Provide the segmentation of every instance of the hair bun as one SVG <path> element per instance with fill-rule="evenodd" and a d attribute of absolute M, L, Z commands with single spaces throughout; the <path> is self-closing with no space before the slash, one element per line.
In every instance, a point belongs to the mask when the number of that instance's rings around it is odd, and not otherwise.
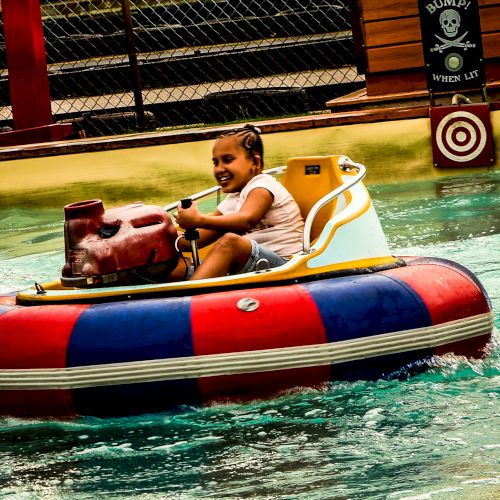
<path fill-rule="evenodd" d="M 246 124 L 244 127 L 244 128 L 252 131 L 257 134 L 261 134 L 261 129 L 251 124 Z"/>

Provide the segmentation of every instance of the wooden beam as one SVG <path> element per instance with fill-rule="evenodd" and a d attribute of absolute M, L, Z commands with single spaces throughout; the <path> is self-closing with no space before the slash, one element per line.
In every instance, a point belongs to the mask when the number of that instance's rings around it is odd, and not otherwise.
<path fill-rule="evenodd" d="M 40 0 L 2 0 L 5 43 L 6 47 L 10 94 L 14 125 L 15 130 L 32 128 L 52 124 L 52 119 L 50 97 L 44 41 L 40 9 Z"/>

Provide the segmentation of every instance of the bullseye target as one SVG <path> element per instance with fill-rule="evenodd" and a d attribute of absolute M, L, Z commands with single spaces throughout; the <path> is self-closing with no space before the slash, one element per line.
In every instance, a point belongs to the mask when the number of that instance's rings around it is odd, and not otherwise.
<path fill-rule="evenodd" d="M 443 118 L 439 124 L 436 131 L 436 139 L 439 149 L 443 155 L 452 160 L 459 162 L 465 162 L 470 161 L 477 157 L 484 149 L 487 138 L 485 126 L 478 117 L 469 112 L 463 111 L 457 111 L 450 114 Z"/>
<path fill-rule="evenodd" d="M 432 108 L 431 115 L 431 125 L 433 137 L 433 150 L 434 162 L 436 166 L 472 166 L 487 165 L 493 162 L 493 152 L 491 128 L 489 117 L 489 108 L 487 104 L 469 105 L 459 107 L 455 106 Z"/>

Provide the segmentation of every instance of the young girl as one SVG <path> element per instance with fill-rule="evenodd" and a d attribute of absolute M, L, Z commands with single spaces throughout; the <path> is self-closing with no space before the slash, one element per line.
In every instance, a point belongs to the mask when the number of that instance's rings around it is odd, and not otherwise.
<path fill-rule="evenodd" d="M 204 246 L 214 241 L 215 243 L 190 279 L 200 279 L 254 271 L 259 259 L 266 259 L 271 267 L 276 267 L 285 263 L 290 256 L 301 251 L 304 223 L 298 206 L 286 188 L 270 175 L 262 173 L 263 167 L 263 146 L 258 128 L 247 124 L 245 127 L 225 133 L 216 140 L 213 149 L 214 175 L 223 192 L 228 194 L 213 214 L 202 214 L 194 202 L 190 208 L 183 209 L 179 204 L 175 218 L 182 229 L 198 228 L 200 233 L 199 247 Z"/>

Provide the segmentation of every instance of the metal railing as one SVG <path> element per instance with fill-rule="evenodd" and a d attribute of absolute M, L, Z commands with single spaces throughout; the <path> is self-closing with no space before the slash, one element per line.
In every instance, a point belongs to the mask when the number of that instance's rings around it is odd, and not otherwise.
<path fill-rule="evenodd" d="M 358 173 L 343 184 L 321 198 L 312 206 L 306 218 L 304 226 L 303 247 L 304 254 L 310 253 L 311 249 L 311 234 L 313 223 L 319 212 L 322 208 L 346 191 L 351 188 L 363 179 L 366 174 L 366 167 L 359 163 L 354 162 L 349 158 L 345 156 L 338 159 L 338 164 L 341 170 L 348 172 L 352 169 L 356 170 Z"/>
<path fill-rule="evenodd" d="M 41 5 L 53 114 L 56 121 L 71 121 L 89 135 L 126 132 L 131 130 L 225 122 L 265 117 L 299 114 L 325 109 L 325 101 L 359 88 L 364 84 L 355 67 L 348 0 L 42 0 Z M 0 125 L 9 125 L 11 117 L 4 40 L 0 28 Z"/>

